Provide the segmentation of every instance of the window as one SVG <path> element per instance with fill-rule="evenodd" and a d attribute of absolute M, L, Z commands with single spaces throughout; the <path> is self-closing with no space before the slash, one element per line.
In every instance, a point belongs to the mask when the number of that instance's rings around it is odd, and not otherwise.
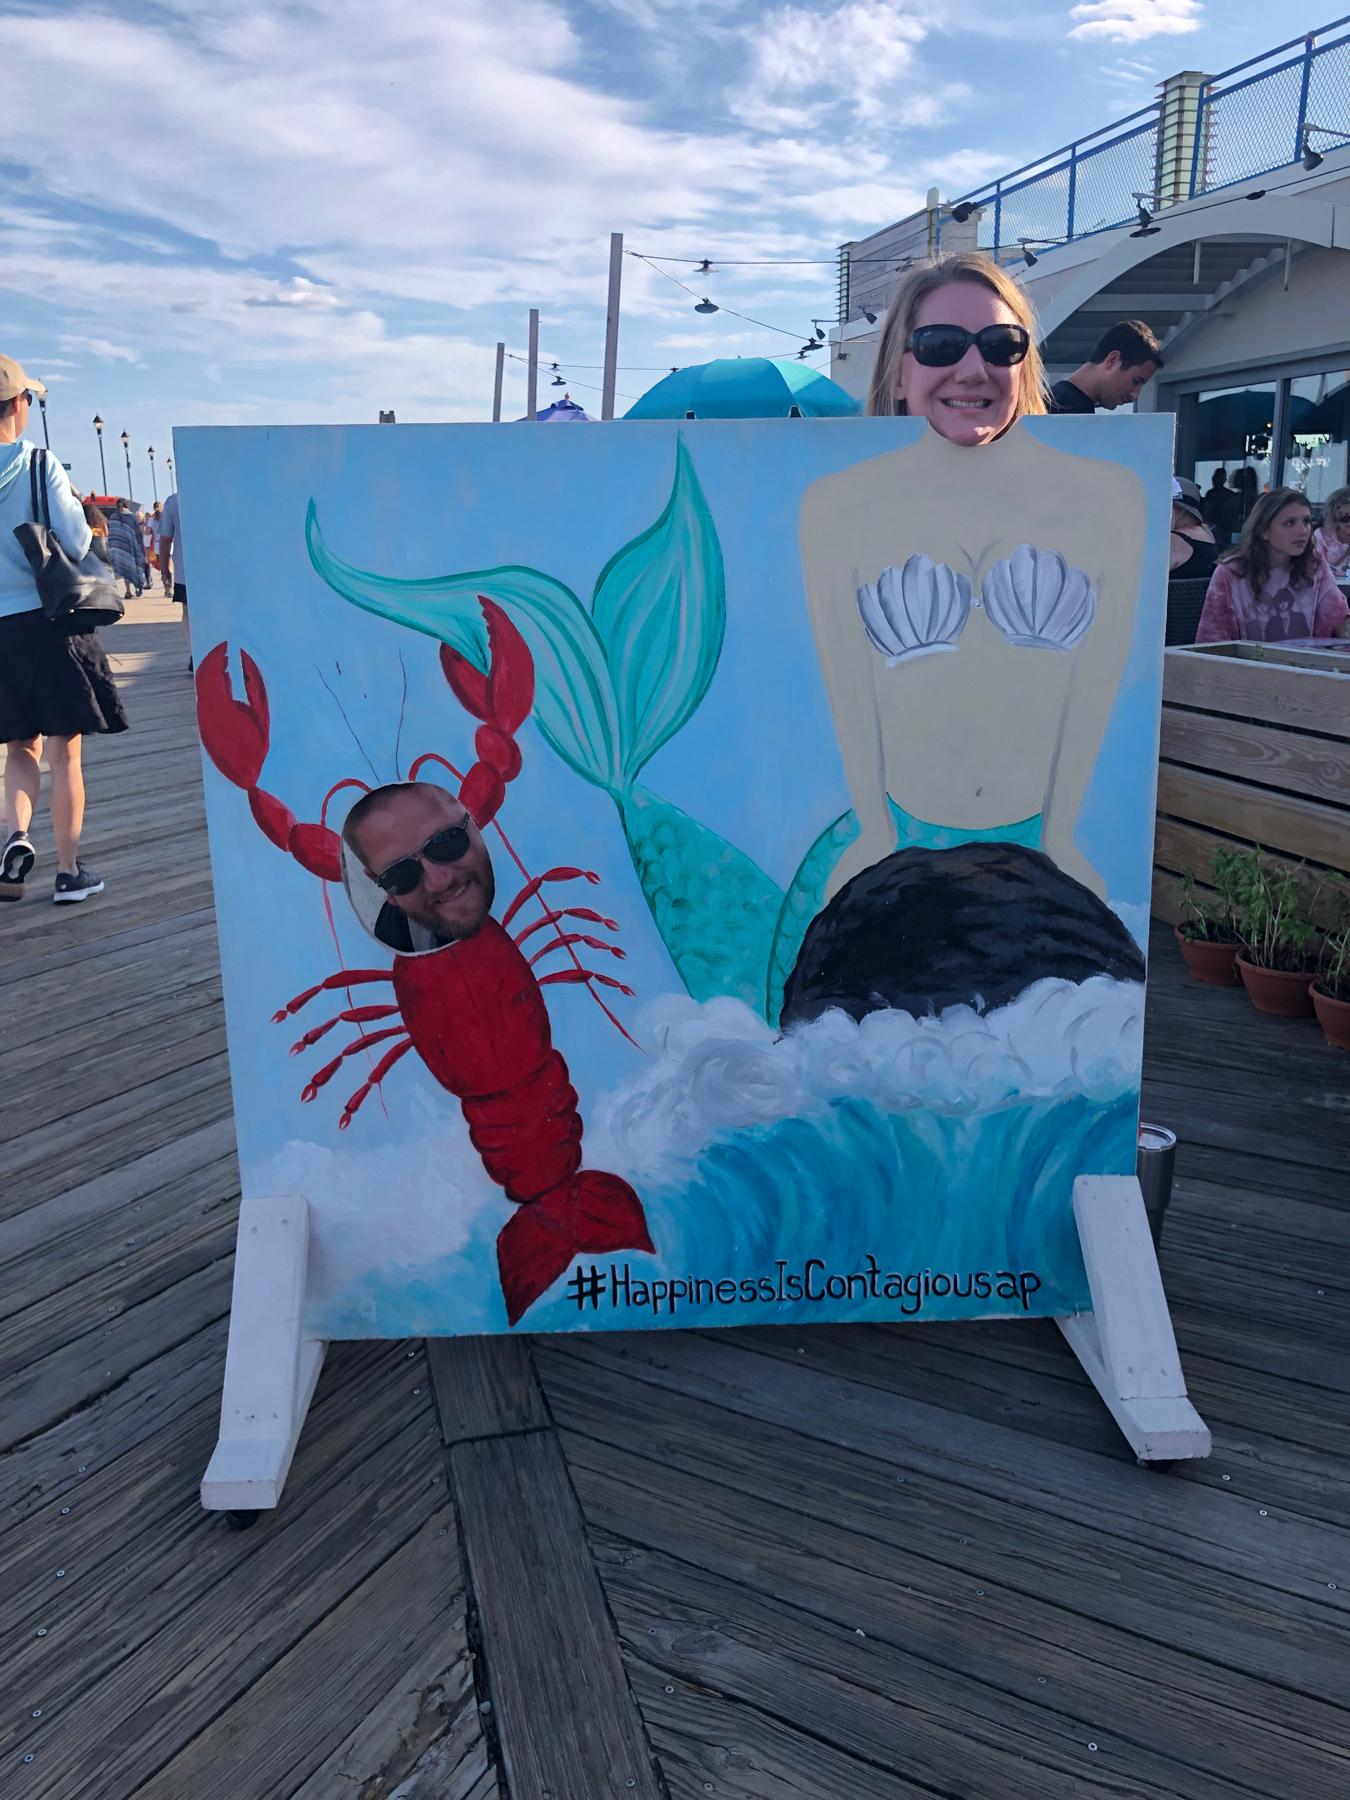
<path fill-rule="evenodd" d="M 1347 431 L 1350 426 L 1350 369 L 1292 378 L 1286 415 L 1287 420 L 1283 470 L 1283 482 L 1302 491 L 1315 506 L 1323 502 L 1331 492 L 1347 483 Z"/>
<path fill-rule="evenodd" d="M 1206 390 L 1187 398 L 1193 457 L 1193 478 L 1204 490 L 1209 488 L 1216 469 L 1226 470 L 1228 487 L 1240 497 L 1243 517 L 1260 492 L 1272 484 L 1277 385 L 1274 381 L 1229 388 Z"/>

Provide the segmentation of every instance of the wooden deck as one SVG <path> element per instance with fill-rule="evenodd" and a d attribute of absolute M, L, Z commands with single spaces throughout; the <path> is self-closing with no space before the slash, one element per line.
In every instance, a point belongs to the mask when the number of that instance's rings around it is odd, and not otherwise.
<path fill-rule="evenodd" d="M 39 1800 L 787 1800 L 1338 1800 L 1350 1790 L 1350 1425 L 1344 1400 L 1350 1060 L 1326 1049 L 1315 1025 L 1262 1020 L 1240 995 L 1189 987 L 1161 937 L 1151 987 L 1147 1113 L 1181 1134 L 1181 1181 L 1167 1222 L 1163 1266 L 1192 1395 L 1215 1434 L 1214 1457 L 1163 1476 L 1139 1469 L 1051 1324 L 792 1330 L 333 1348 L 280 1510 L 246 1533 L 200 1511 L 195 1491 L 215 1434 L 237 1188 L 208 872 L 183 638 L 165 604 L 146 600 L 114 634 L 134 732 L 90 747 L 87 860 L 109 880 L 106 895 L 79 908 L 49 906 L 49 839 L 27 901 L 0 910 L 0 1393 L 1 1795 Z"/>

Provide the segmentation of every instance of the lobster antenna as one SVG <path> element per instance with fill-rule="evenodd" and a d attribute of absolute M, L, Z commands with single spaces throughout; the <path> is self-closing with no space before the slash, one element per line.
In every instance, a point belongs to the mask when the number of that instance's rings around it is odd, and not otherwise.
<path fill-rule="evenodd" d="M 397 780 L 402 781 L 401 764 L 401 737 L 406 711 L 407 689 L 407 673 L 401 647 L 398 651 L 398 658 L 402 675 L 402 690 L 394 753 L 395 776 Z"/>
<path fill-rule="evenodd" d="M 351 736 L 377 785 L 381 779 L 353 726 L 338 696 L 325 677 L 321 668 L 316 665 L 316 671 L 322 684 L 333 700 Z"/>

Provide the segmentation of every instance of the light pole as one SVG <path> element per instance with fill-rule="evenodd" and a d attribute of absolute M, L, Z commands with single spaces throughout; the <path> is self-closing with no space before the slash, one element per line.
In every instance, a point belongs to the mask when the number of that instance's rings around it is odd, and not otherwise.
<path fill-rule="evenodd" d="M 148 446 L 147 452 L 150 464 L 152 479 L 152 494 L 154 502 L 158 503 L 157 486 L 157 481 L 155 473 L 155 454 L 152 446 Z"/>
<path fill-rule="evenodd" d="M 134 504 L 134 495 L 132 485 L 132 475 L 129 448 L 130 442 L 128 433 L 124 430 L 121 436 L 121 442 L 123 447 L 128 481 L 128 502 Z"/>
<path fill-rule="evenodd" d="M 46 395 L 41 395 L 39 401 L 44 437 L 44 446 L 50 450 L 50 441 L 48 429 Z"/>
<path fill-rule="evenodd" d="M 102 493 L 106 495 L 108 491 L 108 487 L 102 437 L 104 422 L 97 414 L 94 418 L 93 423 L 98 439 L 102 485 Z"/>
<path fill-rule="evenodd" d="M 176 490 L 176 479 L 172 454 L 166 457 L 171 493 Z"/>

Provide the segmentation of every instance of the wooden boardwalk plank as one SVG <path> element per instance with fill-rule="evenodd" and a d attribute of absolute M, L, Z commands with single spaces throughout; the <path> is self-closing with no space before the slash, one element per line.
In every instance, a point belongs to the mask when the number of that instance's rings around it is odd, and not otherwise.
<path fill-rule="evenodd" d="M 460 1444 L 449 1453 L 468 1566 L 477 1604 L 507 1782 L 513 1800 L 661 1800 L 661 1784 L 624 1671 L 563 1458 L 552 1433 L 530 1432 L 518 1436 L 481 1438 Z"/>

